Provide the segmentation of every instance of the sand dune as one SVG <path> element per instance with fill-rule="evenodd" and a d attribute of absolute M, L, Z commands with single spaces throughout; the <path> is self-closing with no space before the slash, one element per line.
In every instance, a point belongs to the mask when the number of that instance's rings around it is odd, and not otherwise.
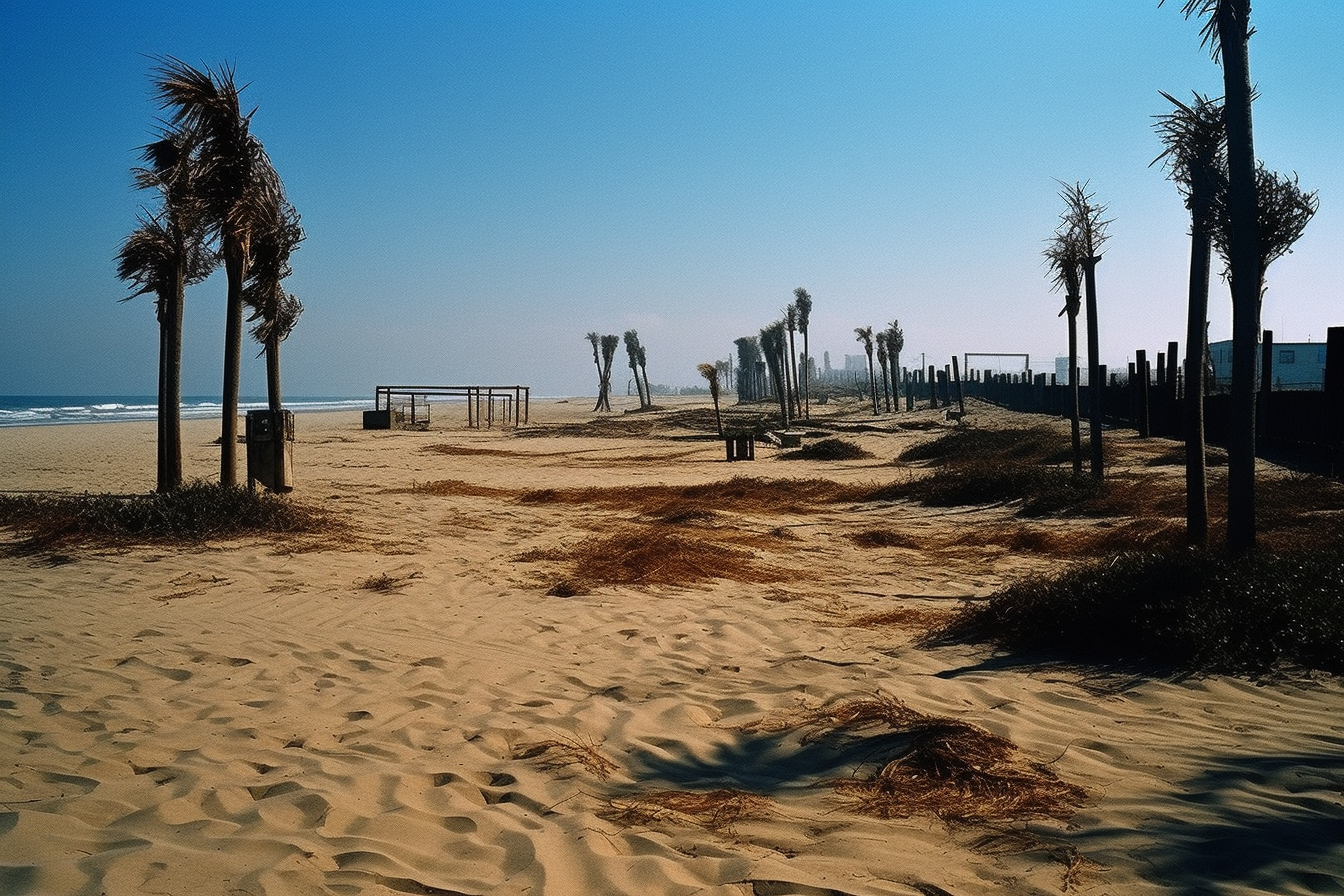
<path fill-rule="evenodd" d="M 720 443 L 671 439 L 677 429 L 614 438 L 566 430 L 586 405 L 533 405 L 539 438 L 503 431 L 363 432 L 354 414 L 300 416 L 297 499 L 318 502 L 353 522 L 354 536 L 302 547 L 253 539 L 178 549 L 153 546 L 0 557 L 0 672 L 0 893 L 347 894 L 661 894 L 901 896 L 1000 894 L 1311 894 L 1344 892 L 1344 686 L 1328 675 L 1259 683 L 1224 677 L 1172 680 L 1020 667 L 974 647 L 918 648 L 914 626 L 859 624 L 865 616 L 899 607 L 936 612 L 1059 561 L 993 544 L 956 547 L 953 535 L 1008 516 L 1005 508 L 946 511 L 908 505 L 797 508 L 687 520 L 692 536 L 747 551 L 760 581 L 713 580 L 694 587 L 593 582 L 572 597 L 549 596 L 578 545 L 646 522 L 637 510 L 586 502 L 518 500 L 522 489 L 690 485 L 743 476 L 864 483 L 905 476 L 890 460 L 927 430 L 853 432 L 872 460 L 793 462 L 763 448 L 754 463 L 726 464 Z M 918 712 L 963 720 L 1012 741 L 1025 757 L 1088 793 L 1075 816 L 950 826 L 930 816 L 879 819 L 854 812 L 827 783 L 871 771 L 903 745 L 900 736 L 874 729 L 812 740 L 786 720 L 831 700 L 889 695 Z M 153 487 L 153 428 L 139 423 L 0 430 L 0 478 L 6 489 L 135 492 Z M 186 423 L 189 474 L 208 477 L 217 458 L 211 422 Z M 863 546 L 851 536 L 878 527 L 942 547 Z M 668 793 L 719 794 L 709 808 L 675 800 Z M 414 485 L 464 483 L 437 494 Z M 938 425 L 928 411 L 899 419 Z"/>

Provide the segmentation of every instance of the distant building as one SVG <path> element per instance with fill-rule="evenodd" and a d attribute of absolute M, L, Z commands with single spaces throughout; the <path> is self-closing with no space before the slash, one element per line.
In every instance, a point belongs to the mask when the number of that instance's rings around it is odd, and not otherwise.
<path fill-rule="evenodd" d="M 1285 390 L 1300 389 L 1323 389 L 1327 344 L 1323 343 L 1282 343 L 1274 342 L 1273 347 L 1272 374 L 1272 388 Z M 1232 371 L 1232 340 L 1225 340 L 1209 344 L 1216 386 L 1225 387 L 1230 386 Z M 1256 373 L 1259 378 L 1262 349 L 1258 345 L 1256 355 Z"/>
<path fill-rule="evenodd" d="M 868 369 L 867 354 L 851 355 L 846 353 L 844 370 L 861 372 L 866 374 Z"/>

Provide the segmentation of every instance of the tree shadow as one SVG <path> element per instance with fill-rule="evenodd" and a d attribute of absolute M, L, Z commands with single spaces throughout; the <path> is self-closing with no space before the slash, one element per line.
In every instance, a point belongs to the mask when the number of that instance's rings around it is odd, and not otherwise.
<path fill-rule="evenodd" d="M 850 777 L 883 764 L 910 749 L 914 736 L 908 733 L 884 732 L 865 737 L 837 730 L 804 736 L 804 731 L 794 729 L 778 732 L 730 731 L 731 738 L 717 744 L 705 755 L 677 755 L 655 748 L 637 747 L 630 752 L 626 764 L 642 790 L 655 783 L 678 789 L 734 788 L 767 795 L 824 785 L 833 779 Z"/>
<path fill-rule="evenodd" d="M 1150 869 L 1143 874 L 1182 896 L 1213 896 L 1231 885 L 1265 892 L 1344 893 L 1344 753 L 1302 755 L 1220 757 L 1198 775 L 1182 784 L 1181 792 L 1144 821 L 1143 831 L 1148 843 L 1136 849 L 1132 843 L 1133 830 L 1076 830 L 1068 839 L 1087 855 L 1106 851 L 1127 853 Z M 1125 842 L 1108 843 L 1113 837 Z"/>

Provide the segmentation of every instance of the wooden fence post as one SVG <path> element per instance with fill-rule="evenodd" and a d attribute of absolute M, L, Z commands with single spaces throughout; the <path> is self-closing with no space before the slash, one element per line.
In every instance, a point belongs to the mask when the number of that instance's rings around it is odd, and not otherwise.
<path fill-rule="evenodd" d="M 1136 350 L 1136 359 L 1135 366 L 1138 378 L 1137 408 L 1138 412 L 1137 430 L 1140 438 L 1146 438 L 1150 437 L 1149 402 L 1149 368 L 1146 350 Z"/>
<path fill-rule="evenodd" d="M 1325 375 L 1326 409 L 1325 433 L 1330 459 L 1330 474 L 1337 477 L 1344 476 L 1344 327 L 1329 327 L 1327 333 L 1327 349 Z"/>
<path fill-rule="evenodd" d="M 1272 399 L 1273 348 L 1274 344 L 1273 330 L 1265 329 L 1262 336 L 1259 389 L 1256 407 L 1256 455 L 1262 454 L 1268 441 L 1267 432 L 1271 422 L 1271 414 L 1270 407 Z"/>

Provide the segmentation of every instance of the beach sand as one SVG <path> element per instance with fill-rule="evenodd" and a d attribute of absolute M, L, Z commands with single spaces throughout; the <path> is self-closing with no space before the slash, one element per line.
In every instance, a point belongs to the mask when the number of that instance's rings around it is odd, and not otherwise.
<path fill-rule="evenodd" d="M 684 439 L 674 416 L 627 414 L 621 398 L 605 432 L 585 427 L 592 399 L 534 403 L 526 430 L 468 431 L 444 411 L 427 431 L 362 431 L 358 413 L 299 415 L 294 499 L 319 504 L 352 525 L 345 537 L 76 550 L 64 555 L 0 554 L 0 894 L 699 894 L 721 896 L 976 896 L 980 894 L 1344 894 L 1344 685 L 1324 674 L 1256 682 L 1230 677 L 1152 678 L 1017 664 L 982 647 L 918 647 L 919 624 L 1019 576 L 1059 569 L 1060 560 L 995 541 L 1012 508 L 932 509 L 908 503 L 780 507 L 658 518 L 654 507 L 522 493 L 526 490 L 696 485 L 742 476 L 885 483 L 912 475 L 894 456 L 949 424 L 929 410 L 874 419 L 848 433 L 873 459 L 791 462 L 763 445 L 752 462 L 725 463 L 722 442 Z M 879 696 L 984 728 L 1086 795 L 1074 816 L 950 824 L 931 816 L 872 818 L 845 801 L 828 782 L 873 773 L 900 743 L 878 728 L 816 740 L 797 721 L 823 703 Z M 154 486 L 154 424 L 125 423 L 0 429 L 0 487 L 7 491 L 146 492 Z M 738 575 L 685 585 L 583 581 L 571 559 L 617 535 L 654 540 L 669 532 L 736 552 Z M 217 421 L 184 423 L 187 476 L 215 475 Z M 1141 457 L 1153 444 L 1116 434 L 1115 457 Z M 984 426 L 1013 416 L 977 404 L 971 419 Z M 711 793 L 709 810 L 668 794 Z M 917 611 L 878 625 L 873 615 L 896 609 Z M 674 408 L 707 407 L 705 400 L 672 399 Z M 875 545 L 861 533 L 900 533 Z"/>

